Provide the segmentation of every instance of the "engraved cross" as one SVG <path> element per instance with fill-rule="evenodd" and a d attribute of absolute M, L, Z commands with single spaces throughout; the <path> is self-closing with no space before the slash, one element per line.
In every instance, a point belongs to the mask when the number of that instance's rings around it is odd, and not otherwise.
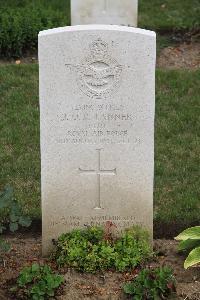
<path fill-rule="evenodd" d="M 101 176 L 106 175 L 116 175 L 116 168 L 111 170 L 102 170 L 101 167 L 101 150 L 103 149 L 96 149 L 98 157 L 98 166 L 97 170 L 85 170 L 81 168 L 79 168 L 80 173 L 87 175 L 97 175 L 98 185 L 98 195 L 96 207 L 93 209 L 102 209 L 101 202 Z"/>

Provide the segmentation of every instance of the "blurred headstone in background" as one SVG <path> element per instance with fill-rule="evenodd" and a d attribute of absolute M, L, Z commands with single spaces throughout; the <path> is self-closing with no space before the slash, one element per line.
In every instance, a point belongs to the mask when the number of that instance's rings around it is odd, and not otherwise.
<path fill-rule="evenodd" d="M 138 0 L 80 0 L 71 0 L 71 25 L 97 24 L 123 25 L 137 27 L 138 11 Z"/>

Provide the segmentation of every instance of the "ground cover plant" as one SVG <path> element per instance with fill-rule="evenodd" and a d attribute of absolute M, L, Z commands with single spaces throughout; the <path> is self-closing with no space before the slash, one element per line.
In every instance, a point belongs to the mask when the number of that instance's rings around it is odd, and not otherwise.
<path fill-rule="evenodd" d="M 124 287 L 124 292 L 129 295 L 132 295 L 134 300 L 153 300 L 166 299 L 175 289 L 175 279 L 173 275 L 173 273 L 171 269 L 167 267 L 159 267 L 161 268 L 151 269 L 144 269 L 141 271 L 139 273 L 131 282 L 125 284 Z"/>
<path fill-rule="evenodd" d="M 39 264 L 34 264 L 29 267 L 25 267 L 20 273 L 15 286 L 10 290 L 13 295 L 18 299 L 37 300 L 43 300 L 51 298 L 55 296 L 56 291 L 64 282 L 64 277 L 58 274 L 54 274 L 52 270 L 48 265 L 44 265 L 40 266 Z"/>
<path fill-rule="evenodd" d="M 189 253 L 185 261 L 184 265 L 185 269 L 186 269 L 199 263 L 200 263 L 200 226 L 194 226 L 196 227 L 192 227 L 185 230 L 181 233 L 175 238 L 176 240 L 180 241 L 179 246 L 179 251 L 189 251 Z"/>
<path fill-rule="evenodd" d="M 17 7 L 4 6 L 0 8 L 0 57 L 20 57 L 28 51 L 32 51 L 37 49 L 38 39 L 38 35 L 39 31 L 51 28 L 67 25 L 67 22 L 64 17 L 63 13 L 53 9 L 49 7 L 46 7 L 41 4 L 35 4 L 27 2 L 25 6 Z"/>
<path fill-rule="evenodd" d="M 154 213 L 155 227 L 155 233 L 160 236 L 174 236 L 187 227 L 198 225 L 199 221 L 199 200 L 200 186 L 198 177 L 199 155 L 199 140 L 200 124 L 198 110 L 200 88 L 199 83 L 200 71 L 166 71 L 158 70 L 156 76 L 156 125 L 155 144 L 155 193 L 154 197 L 155 207 Z M 6 184 L 10 184 L 15 189 L 15 197 L 23 209 L 24 213 L 35 219 L 40 219 L 41 214 L 40 207 L 40 161 L 39 138 L 39 109 L 38 86 L 38 65 L 3 65 L 0 69 L 0 112 L 1 116 L 0 131 L 0 189 L 2 190 Z"/>
<path fill-rule="evenodd" d="M 152 252 L 150 246 L 149 236 L 147 232 L 138 227 L 134 227 L 126 231 L 119 239 L 113 240 L 111 235 L 105 235 L 104 229 L 100 227 L 89 227 L 85 229 L 73 230 L 72 232 L 61 235 L 56 244 L 56 249 L 53 257 L 59 266 L 72 267 L 85 272 L 94 273 L 97 271 L 102 271 L 111 269 L 115 269 L 121 272 L 135 268 L 143 263 L 152 256 Z"/>
<path fill-rule="evenodd" d="M 12 232 L 14 232 L 18 230 L 20 226 L 25 227 L 29 227 L 31 224 L 31 218 L 28 216 L 24 215 L 21 208 L 18 203 L 14 197 L 14 195 L 13 188 L 9 186 L 6 186 L 4 190 L 0 192 L 0 234 L 1 234 L 7 229 L 8 229 Z M 0 250 L 6 252 L 10 250 L 10 245 L 4 239 L 0 237 Z"/>
<path fill-rule="evenodd" d="M 4 190 L 0 193 L 0 211 L 1 213 L 3 209 L 4 215 L 5 216 L 1 219 L 0 226 L 0 233 L 2 233 L 6 228 L 8 226 L 10 231 L 13 232 L 17 231 L 19 228 L 19 226 L 29 227 L 31 224 L 31 220 L 29 216 L 24 215 L 21 208 L 15 198 L 13 188 L 10 186 L 6 186 Z"/>

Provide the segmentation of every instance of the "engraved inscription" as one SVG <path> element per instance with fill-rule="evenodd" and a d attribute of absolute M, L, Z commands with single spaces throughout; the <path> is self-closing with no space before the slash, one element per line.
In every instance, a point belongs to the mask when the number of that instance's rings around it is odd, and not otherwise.
<path fill-rule="evenodd" d="M 122 70 L 122 66 L 118 64 L 116 60 L 111 57 L 108 52 L 108 44 L 99 38 L 92 43 L 90 47 L 90 55 L 84 60 L 82 65 L 76 66 L 77 76 L 77 81 L 80 88 L 86 95 L 92 98 L 100 99 L 109 95 L 111 91 L 113 91 L 119 84 L 120 79 Z"/>
<path fill-rule="evenodd" d="M 84 170 L 81 168 L 79 168 L 80 173 L 87 175 L 97 175 L 98 185 L 98 190 L 97 203 L 94 209 L 102 209 L 101 202 L 101 176 L 104 175 L 116 175 L 116 168 L 112 170 L 102 170 L 101 167 L 101 150 L 103 149 L 95 149 L 97 150 L 98 158 L 98 169 L 96 170 Z"/>
<path fill-rule="evenodd" d="M 128 144 L 132 143 L 136 148 L 142 142 L 139 136 L 134 133 L 135 124 L 138 119 L 143 122 L 148 118 L 147 110 L 142 110 L 138 109 L 134 111 L 128 111 L 126 107 L 122 104 L 115 104 L 107 102 L 102 104 L 93 102 L 92 104 L 77 104 L 66 106 L 65 110 L 58 112 L 56 121 L 60 128 L 64 129 L 61 135 L 56 136 L 56 142 L 60 144 L 87 144 L 98 145 L 103 143 L 104 145 L 113 144 Z"/>
<path fill-rule="evenodd" d="M 50 223 L 50 227 L 62 226 L 66 226 L 68 228 L 79 228 L 85 226 L 106 226 L 107 223 L 110 222 L 114 225 L 116 234 L 121 234 L 124 230 L 125 228 L 129 228 L 134 225 L 137 225 L 142 226 L 142 223 L 137 220 L 135 216 L 127 216 L 111 215 L 93 216 L 89 216 L 86 219 L 82 216 L 78 216 L 72 215 L 74 216 L 62 216 L 57 220 L 53 220 L 53 216 Z"/>

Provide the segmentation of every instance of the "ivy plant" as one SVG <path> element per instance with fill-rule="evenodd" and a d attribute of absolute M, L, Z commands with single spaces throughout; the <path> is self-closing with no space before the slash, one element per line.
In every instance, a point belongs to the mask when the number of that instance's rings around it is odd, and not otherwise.
<path fill-rule="evenodd" d="M 175 279 L 174 277 L 171 269 L 167 267 L 159 267 L 161 268 L 152 269 L 148 269 L 148 268 L 141 271 L 134 280 L 124 285 L 123 289 L 126 294 L 132 295 L 134 300 L 153 300 L 166 299 L 175 289 Z"/>
<path fill-rule="evenodd" d="M 55 293 L 60 286 L 64 283 L 64 277 L 58 274 L 54 274 L 51 268 L 47 265 L 40 266 L 39 264 L 34 264 L 29 267 L 25 267 L 20 273 L 16 285 L 10 291 L 17 299 L 38 300 L 45 300 L 55 296 Z"/>
<path fill-rule="evenodd" d="M 200 263 L 200 226 L 194 226 L 196 227 L 192 227 L 185 230 L 181 233 L 175 238 L 178 241 L 180 241 L 179 246 L 179 251 L 189 251 L 189 253 L 184 263 L 184 268 L 186 269 L 199 263 Z"/>

